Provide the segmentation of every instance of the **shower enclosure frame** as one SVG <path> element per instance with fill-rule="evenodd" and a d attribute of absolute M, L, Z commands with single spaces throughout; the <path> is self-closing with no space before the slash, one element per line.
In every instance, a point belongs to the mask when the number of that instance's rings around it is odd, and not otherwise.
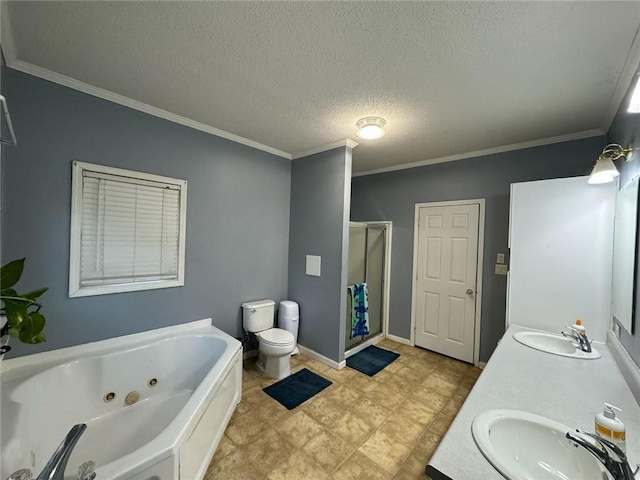
<path fill-rule="evenodd" d="M 385 239 L 384 246 L 384 270 L 383 281 L 382 314 L 382 325 L 381 332 L 374 335 L 360 343 L 345 351 L 345 359 L 357 353 L 367 347 L 375 344 L 388 337 L 389 318 L 390 283 L 392 248 L 392 231 L 393 223 L 390 221 L 349 221 L 349 227 L 367 227 L 371 225 L 382 226 L 384 230 Z"/>

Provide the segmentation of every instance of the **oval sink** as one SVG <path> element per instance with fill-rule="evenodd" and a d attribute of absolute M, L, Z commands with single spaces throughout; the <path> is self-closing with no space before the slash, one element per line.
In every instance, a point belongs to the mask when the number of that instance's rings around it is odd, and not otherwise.
<path fill-rule="evenodd" d="M 587 353 L 583 351 L 570 339 L 557 335 L 539 332 L 516 332 L 513 336 L 515 340 L 524 345 L 537 350 L 557 355 L 575 358 L 588 359 L 596 359 L 601 357 L 600 353 L 592 347 L 592 352 Z"/>
<path fill-rule="evenodd" d="M 488 410 L 476 416 L 472 423 L 472 435 L 479 449 L 486 458 L 502 475 L 511 480 L 601 480 L 611 478 L 602 464 L 584 448 L 576 448 L 565 436 L 567 432 L 574 429 L 545 417 L 522 411 L 512 410 Z"/>

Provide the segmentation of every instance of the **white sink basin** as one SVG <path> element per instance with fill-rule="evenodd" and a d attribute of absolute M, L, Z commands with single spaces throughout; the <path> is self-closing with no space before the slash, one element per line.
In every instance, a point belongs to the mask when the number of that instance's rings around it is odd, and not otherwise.
<path fill-rule="evenodd" d="M 586 450 L 581 447 L 577 448 L 564 436 L 567 432 L 574 429 L 544 417 L 526 412 L 513 410 L 489 410 L 477 415 L 472 424 L 472 433 L 477 446 L 490 463 L 504 476 L 510 480 L 601 480 L 611 478 L 602 464 Z"/>
<path fill-rule="evenodd" d="M 587 353 L 581 350 L 572 340 L 559 335 L 537 332 L 518 332 L 513 335 L 514 339 L 520 343 L 531 348 L 552 354 L 569 357 L 585 359 L 596 359 L 601 357 L 600 353 L 592 347 L 592 352 Z"/>

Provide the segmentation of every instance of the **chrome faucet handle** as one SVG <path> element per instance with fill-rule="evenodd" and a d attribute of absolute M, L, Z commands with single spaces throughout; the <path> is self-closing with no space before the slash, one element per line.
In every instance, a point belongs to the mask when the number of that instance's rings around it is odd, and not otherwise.
<path fill-rule="evenodd" d="M 32 473 L 30 469 L 21 469 L 14 472 L 10 475 L 8 476 L 6 480 L 32 480 Z"/>
<path fill-rule="evenodd" d="M 604 438 L 600 435 L 580 430 L 575 430 L 577 432 L 590 437 L 601 444 L 604 448 L 608 455 L 618 461 L 622 462 L 626 462 L 627 458 L 625 452 L 621 449 L 615 444 L 609 440 Z"/>
<path fill-rule="evenodd" d="M 570 431 L 566 433 L 565 437 L 569 440 L 574 443 L 576 447 L 580 446 L 584 448 L 599 460 L 613 478 L 615 480 L 634 480 L 637 471 L 633 472 L 627 461 L 626 454 L 615 444 L 597 434 L 582 431 L 577 429 L 575 432 Z"/>
<path fill-rule="evenodd" d="M 592 351 L 591 347 L 592 341 L 589 340 L 586 333 L 582 332 L 573 325 L 568 325 L 564 327 L 570 331 L 566 332 L 564 329 L 560 332 L 564 337 L 568 337 L 574 340 L 578 345 L 582 351 L 589 353 Z"/>
<path fill-rule="evenodd" d="M 579 332 L 575 330 L 574 326 L 568 325 L 562 329 L 561 334 L 564 336 L 568 336 L 573 338 L 577 340 L 577 336 L 579 335 Z"/>
<path fill-rule="evenodd" d="M 599 459 L 603 463 L 608 460 L 609 456 L 607 451 L 602 443 L 591 435 L 586 432 L 584 432 L 577 429 L 574 431 L 570 431 L 566 433 L 565 437 L 577 446 L 581 446 L 587 450 Z"/>
<path fill-rule="evenodd" d="M 95 461 L 86 461 L 79 466 L 77 476 L 77 480 L 93 480 L 96 478 L 95 467 Z"/>

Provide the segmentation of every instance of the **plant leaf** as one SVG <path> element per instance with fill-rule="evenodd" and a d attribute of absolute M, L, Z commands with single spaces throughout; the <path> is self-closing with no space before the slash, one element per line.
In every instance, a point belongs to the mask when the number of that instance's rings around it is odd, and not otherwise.
<path fill-rule="evenodd" d="M 19 296 L 21 296 L 33 300 L 39 297 L 47 291 L 48 289 L 47 287 L 43 287 L 23 294 Z"/>
<path fill-rule="evenodd" d="M 20 331 L 18 337 L 21 342 L 26 343 L 30 343 L 31 338 L 35 337 L 34 329 L 34 325 L 31 317 L 27 316 L 24 319 L 21 325 Z"/>
<path fill-rule="evenodd" d="M 10 288 L 16 284 L 19 280 L 22 274 L 24 266 L 25 258 L 15 260 L 3 266 L 0 270 L 0 285 L 2 289 Z"/>
<path fill-rule="evenodd" d="M 33 313 L 25 317 L 19 336 L 19 340 L 25 343 L 33 344 L 34 343 L 41 343 L 40 337 L 45 324 L 45 317 L 38 313 Z"/>
<path fill-rule="evenodd" d="M 20 327 L 18 337 L 21 342 L 26 343 L 30 343 L 31 338 L 35 335 L 33 332 L 33 323 L 30 317 L 25 317 Z"/>
<path fill-rule="evenodd" d="M 43 315 L 39 313 L 32 313 L 28 316 L 32 319 L 34 332 L 34 337 L 39 334 L 41 333 L 44 328 L 46 321 L 44 315 Z"/>
<path fill-rule="evenodd" d="M 14 289 L 10 288 L 8 288 L 0 290 L 0 296 L 4 297 L 6 296 L 17 297 L 18 295 L 16 291 Z"/>
<path fill-rule="evenodd" d="M 4 300 L 7 320 L 11 328 L 20 330 L 25 317 L 27 314 L 26 307 L 27 309 L 27 304 L 21 302 L 17 302 L 6 300 Z"/>
<path fill-rule="evenodd" d="M 33 337 L 29 343 L 34 344 L 46 342 L 46 338 L 44 334 L 45 333 L 41 333 Z"/>

